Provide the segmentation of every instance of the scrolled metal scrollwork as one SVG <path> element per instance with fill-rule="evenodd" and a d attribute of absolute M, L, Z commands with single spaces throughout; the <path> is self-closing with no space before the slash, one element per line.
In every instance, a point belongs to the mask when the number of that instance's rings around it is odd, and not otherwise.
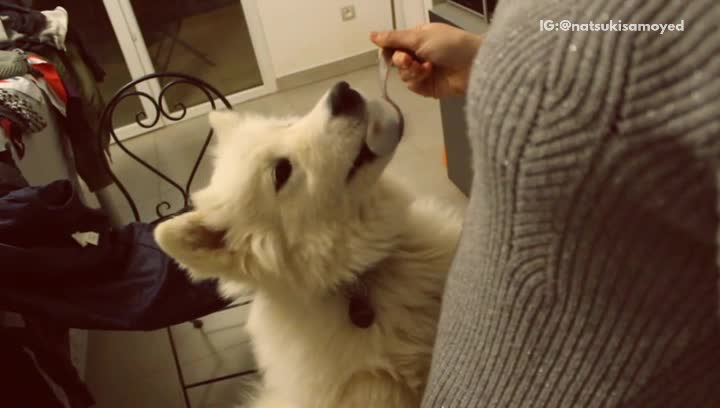
<path fill-rule="evenodd" d="M 113 122 L 113 116 L 118 105 L 127 98 L 137 97 L 146 100 L 153 109 L 149 116 L 144 110 L 135 114 L 135 123 L 146 129 L 154 128 L 163 117 L 169 121 L 180 121 L 186 117 L 188 110 L 187 106 L 181 102 L 176 104 L 173 111 L 169 111 L 164 101 L 164 97 L 169 89 L 181 84 L 194 87 L 202 92 L 213 109 L 218 109 L 217 101 L 221 102 L 221 106 L 231 110 L 231 105 L 222 93 L 206 82 L 198 78 L 185 74 L 168 72 L 150 74 L 131 81 L 115 93 L 102 112 L 97 140 L 101 147 L 99 151 L 103 151 L 103 143 L 104 135 L 109 134 L 114 142 L 124 153 L 159 177 L 181 193 L 183 200 L 183 210 L 190 205 L 189 198 L 190 189 L 198 168 L 212 139 L 213 133 L 210 129 L 195 161 L 190 175 L 184 186 L 174 180 L 129 150 L 115 132 Z M 107 171 L 127 201 L 136 221 L 141 221 L 137 205 L 125 186 L 112 171 L 107 158 L 103 161 Z M 165 82 L 157 96 L 135 89 L 139 84 L 154 80 L 159 80 Z M 167 201 L 162 201 L 155 206 L 157 216 L 163 218 L 171 214 L 172 205 Z"/>

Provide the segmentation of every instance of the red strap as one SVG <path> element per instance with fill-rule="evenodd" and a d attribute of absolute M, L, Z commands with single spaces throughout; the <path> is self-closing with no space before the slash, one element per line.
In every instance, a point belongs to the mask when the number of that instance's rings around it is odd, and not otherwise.
<path fill-rule="evenodd" d="M 10 137 L 11 133 L 12 122 L 8 119 L 4 117 L 0 118 L 0 125 L 3 129 L 8 138 Z"/>
<path fill-rule="evenodd" d="M 15 130 L 13 123 L 8 119 L 4 117 L 0 117 L 0 125 L 14 148 L 19 159 L 23 159 L 25 152 L 25 146 L 22 140 L 22 135 L 19 135 Z"/>
<path fill-rule="evenodd" d="M 41 63 L 39 64 L 33 64 L 32 67 L 42 73 L 43 76 L 50 87 L 66 105 L 68 99 L 67 92 L 61 78 L 52 64 L 48 63 Z"/>

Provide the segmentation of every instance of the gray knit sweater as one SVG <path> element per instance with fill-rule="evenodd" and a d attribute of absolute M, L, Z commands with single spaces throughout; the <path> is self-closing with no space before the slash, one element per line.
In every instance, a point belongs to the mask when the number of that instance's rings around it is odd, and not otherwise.
<path fill-rule="evenodd" d="M 475 175 L 462 240 L 447 286 L 432 369 L 423 407 L 720 407 L 720 331 L 718 321 L 716 247 L 720 142 L 720 0 L 501 0 L 497 15 L 477 57 L 468 96 L 467 114 Z M 684 23 L 683 32 L 540 32 L 541 19 L 575 22 Z"/>

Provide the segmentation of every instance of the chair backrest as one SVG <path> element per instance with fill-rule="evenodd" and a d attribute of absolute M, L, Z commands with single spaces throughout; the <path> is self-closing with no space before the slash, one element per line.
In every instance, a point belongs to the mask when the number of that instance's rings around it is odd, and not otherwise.
<path fill-rule="evenodd" d="M 198 78 L 185 74 L 169 72 L 150 74 L 131 81 L 116 92 L 108 102 L 102 113 L 97 141 L 102 145 L 103 135 L 109 134 L 119 149 L 163 180 L 181 193 L 183 200 L 184 210 L 190 207 L 190 190 L 197 170 L 213 137 L 213 132 L 210 128 L 194 163 L 191 173 L 184 184 L 174 180 L 129 150 L 116 134 L 113 125 L 113 117 L 116 108 L 125 98 L 134 97 L 142 98 L 148 101 L 155 111 L 149 115 L 144 111 L 137 112 L 135 123 L 144 128 L 151 128 L 159 122 L 161 117 L 168 121 L 179 121 L 186 117 L 188 107 L 178 102 L 173 111 L 169 111 L 163 101 L 164 96 L 167 91 L 175 86 L 182 84 L 196 88 L 204 94 L 213 109 L 224 108 L 231 109 L 231 105 L 222 93 L 206 82 Z M 112 171 L 109 162 L 106 157 L 105 163 L 106 169 L 128 203 L 132 211 L 135 221 L 141 221 L 137 205 L 125 186 Z M 137 84 L 158 79 L 164 85 L 156 98 L 150 94 L 136 89 Z M 156 212 L 159 220 L 171 215 L 163 213 L 172 207 L 167 201 L 161 201 L 156 206 Z"/>

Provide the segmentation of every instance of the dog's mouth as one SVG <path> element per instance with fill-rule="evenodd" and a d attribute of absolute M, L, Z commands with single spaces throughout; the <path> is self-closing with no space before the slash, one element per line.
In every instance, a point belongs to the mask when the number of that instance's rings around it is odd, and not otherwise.
<path fill-rule="evenodd" d="M 373 100 L 367 102 L 367 131 L 357 155 L 354 160 L 347 177 L 348 182 L 364 165 L 371 163 L 380 157 L 390 156 L 394 152 L 402 137 L 403 133 L 404 123 L 402 114 L 398 107 L 390 101 L 384 100 Z"/>
<path fill-rule="evenodd" d="M 350 181 L 361 167 L 366 164 L 373 162 L 378 156 L 372 152 L 367 144 L 367 142 L 363 142 L 359 152 L 354 161 L 348 173 L 347 177 L 347 181 Z"/>
<path fill-rule="evenodd" d="M 366 129 L 364 137 L 347 176 L 348 181 L 353 178 L 359 169 L 381 157 L 385 157 L 391 155 L 399 143 L 403 133 L 404 123 L 402 114 L 398 106 L 388 98 L 377 100 L 368 100 L 346 82 L 342 81 L 336 84 L 329 92 L 327 99 L 331 116 L 341 118 L 343 117 L 364 122 Z"/>

